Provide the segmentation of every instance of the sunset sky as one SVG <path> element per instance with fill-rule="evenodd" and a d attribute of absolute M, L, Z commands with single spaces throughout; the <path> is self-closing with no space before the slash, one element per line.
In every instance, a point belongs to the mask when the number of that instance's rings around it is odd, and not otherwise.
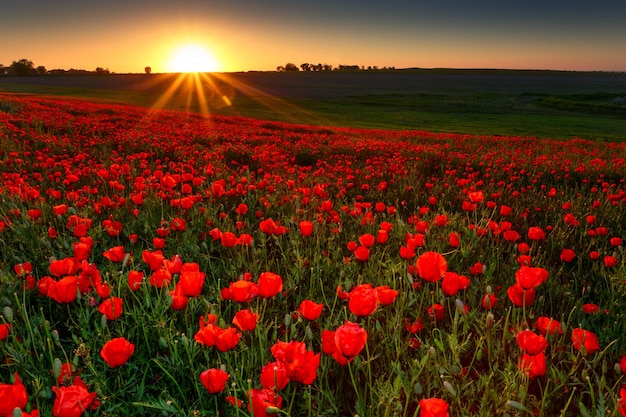
<path fill-rule="evenodd" d="M 305 62 L 338 65 L 350 65 L 437 68 L 505 68 L 626 71 L 626 0 L 553 0 L 495 1 L 441 0 L 176 0 L 20 0 L 3 7 L 0 13 L 0 64 L 7 66 L 23 57 L 49 69 L 94 69 L 101 66 L 117 73 L 142 72 L 147 65 L 155 72 L 175 72 L 176 50 L 187 44 L 196 44 L 196 53 L 213 62 L 212 69 L 222 71 L 272 70 L 289 62 L 299 65 Z"/>

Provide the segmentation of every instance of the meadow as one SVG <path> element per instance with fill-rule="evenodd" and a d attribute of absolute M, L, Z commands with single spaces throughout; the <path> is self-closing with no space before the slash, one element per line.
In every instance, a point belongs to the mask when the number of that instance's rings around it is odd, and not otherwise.
<path fill-rule="evenodd" d="M 0 356 L 0 416 L 174 416 L 518 416 L 626 416 L 626 263 L 624 251 L 626 143 L 508 134 L 471 134 L 298 123 L 79 100 L 3 93 L 0 97 Z M 428 109 L 444 104 L 440 97 L 428 103 Z M 608 115 L 618 128 L 624 119 Z M 299 106 L 299 114 L 318 114 Z"/>

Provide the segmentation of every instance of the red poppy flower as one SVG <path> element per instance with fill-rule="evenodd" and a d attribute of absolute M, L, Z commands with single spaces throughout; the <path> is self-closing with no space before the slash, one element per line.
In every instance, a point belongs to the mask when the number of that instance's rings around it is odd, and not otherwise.
<path fill-rule="evenodd" d="M 101 303 L 98 309 L 100 313 L 106 316 L 108 320 L 115 320 L 121 316 L 123 311 L 122 305 L 124 301 L 120 298 L 116 297 L 110 297 Z"/>
<path fill-rule="evenodd" d="M 11 384 L 0 383 L 0 416 L 10 416 L 14 415 L 13 411 L 15 408 L 22 409 L 25 407 L 28 401 L 28 395 L 26 389 L 21 380 L 17 372 L 14 375 L 14 382 Z"/>
<path fill-rule="evenodd" d="M 262 297 L 267 298 L 273 297 L 281 292 L 283 288 L 283 284 L 282 277 L 272 272 L 262 272 L 257 281 L 258 292 Z"/>
<path fill-rule="evenodd" d="M 517 283 L 507 289 L 507 294 L 509 298 L 513 304 L 520 307 L 525 306 L 530 306 L 534 302 L 536 295 L 536 290 L 533 288 L 528 289 L 524 289 L 519 283 Z"/>
<path fill-rule="evenodd" d="M 126 363 L 135 350 L 135 345 L 131 343 L 123 337 L 120 337 L 109 340 L 101 349 L 100 354 L 104 361 L 112 368 L 120 366 Z"/>
<path fill-rule="evenodd" d="M 58 281 L 51 280 L 49 283 L 49 286 L 47 290 L 47 295 L 52 298 L 59 303 L 71 303 L 76 299 L 78 291 L 78 284 L 76 276 L 67 276 Z"/>
<path fill-rule="evenodd" d="M 178 282 L 173 290 L 168 292 L 171 298 L 172 303 L 171 306 L 173 310 L 178 311 L 183 310 L 188 306 L 189 298 L 185 295 L 180 282 Z"/>
<path fill-rule="evenodd" d="M 605 266 L 608 267 L 615 267 L 617 264 L 617 260 L 615 257 L 611 256 L 605 256 L 603 260 Z"/>
<path fill-rule="evenodd" d="M 52 412 L 54 417 L 81 417 L 86 409 L 94 410 L 100 405 L 96 398 L 96 392 L 90 393 L 80 377 L 76 377 L 71 386 L 52 387 L 52 391 L 56 394 Z"/>
<path fill-rule="evenodd" d="M 596 314 L 600 312 L 602 310 L 601 309 L 598 305 L 590 303 L 586 303 L 588 304 L 585 304 L 581 307 L 584 312 L 590 314 Z"/>
<path fill-rule="evenodd" d="M 416 262 L 416 267 L 421 278 L 430 282 L 435 282 L 441 279 L 447 270 L 447 263 L 444 257 L 440 254 L 436 252 L 426 252 L 419 256 Z"/>
<path fill-rule="evenodd" d="M 313 231 L 313 223 L 310 221 L 308 221 L 304 220 L 306 221 L 301 221 L 299 224 L 299 228 L 300 234 L 304 237 L 306 237 L 312 235 Z"/>
<path fill-rule="evenodd" d="M 171 273 L 167 269 L 164 268 L 157 270 L 152 273 L 149 278 L 149 282 L 153 287 L 158 288 L 162 288 L 168 285 L 172 278 Z"/>
<path fill-rule="evenodd" d="M 370 251 L 367 247 L 363 246 L 358 246 L 353 252 L 356 259 L 362 262 L 364 262 L 368 260 L 370 256 Z"/>
<path fill-rule="evenodd" d="M 521 357 L 518 366 L 519 369 L 526 374 L 527 374 L 530 379 L 533 379 L 540 376 L 544 376 L 546 372 L 546 358 L 544 353 L 540 353 L 536 355 L 532 355 L 525 352 Z"/>
<path fill-rule="evenodd" d="M 523 266 L 522 265 L 515 275 L 516 281 L 524 290 L 533 289 L 544 282 L 548 279 L 548 271 L 543 268 Z"/>
<path fill-rule="evenodd" d="M 383 306 L 389 305 L 393 303 L 398 295 L 398 291 L 390 288 L 387 286 L 379 286 L 375 288 L 377 294 L 379 303 Z"/>
<path fill-rule="evenodd" d="M 65 259 L 55 260 L 50 263 L 49 269 L 52 274 L 58 277 L 76 274 L 81 264 L 73 258 L 63 258 Z"/>
<path fill-rule="evenodd" d="M 486 293 L 481 300 L 481 306 L 483 309 L 490 310 L 494 308 L 496 306 L 498 299 L 494 294 L 488 294 Z"/>
<path fill-rule="evenodd" d="M 233 301 L 241 303 L 250 301 L 259 294 L 258 286 L 254 283 L 246 280 L 241 279 L 230 283 L 228 290 L 228 294 Z"/>
<path fill-rule="evenodd" d="M 230 350 L 234 348 L 238 343 L 242 335 L 242 334 L 232 327 L 225 328 L 227 329 L 222 329 L 218 328 L 219 330 L 216 334 L 215 341 L 215 345 L 217 349 L 221 352 L 225 352 Z"/>
<path fill-rule="evenodd" d="M 280 362 L 276 361 L 277 362 L 268 362 L 262 369 L 260 376 L 260 383 L 264 389 L 271 389 L 282 390 L 290 381 L 285 368 Z"/>
<path fill-rule="evenodd" d="M 197 263 L 186 263 L 181 266 L 179 283 L 185 296 L 192 297 L 196 297 L 200 295 L 205 279 L 205 274 L 199 271 L 199 267 Z"/>
<path fill-rule="evenodd" d="M 449 245 L 454 248 L 455 248 L 459 247 L 460 243 L 460 236 L 459 234 L 455 232 L 451 232 L 449 236 Z"/>
<path fill-rule="evenodd" d="M 441 287 L 444 294 L 448 296 L 452 296 L 456 295 L 458 291 L 463 290 L 468 288 L 470 284 L 470 280 L 466 276 L 457 274 L 449 271 L 444 274 L 444 276 Z"/>
<path fill-rule="evenodd" d="M 428 306 L 427 312 L 431 318 L 432 318 L 437 321 L 439 321 L 443 320 L 445 311 L 443 305 L 436 303 L 429 307 Z"/>
<path fill-rule="evenodd" d="M 576 253 L 571 249 L 563 249 L 560 255 L 560 260 L 564 262 L 570 262 L 576 257 Z"/>
<path fill-rule="evenodd" d="M 127 281 L 129 286 L 132 291 L 137 291 L 139 288 L 142 282 L 144 277 L 144 273 L 135 270 L 131 270 L 128 274 Z"/>
<path fill-rule="evenodd" d="M 544 335 L 557 334 L 562 334 L 563 332 L 562 327 L 560 322 L 551 318 L 542 316 L 537 319 L 535 323 L 535 327 Z"/>
<path fill-rule="evenodd" d="M 587 355 L 591 355 L 600 349 L 600 348 L 597 336 L 592 332 L 581 328 L 577 328 L 572 330 L 572 339 L 573 347 L 577 350 L 581 350 L 584 346 L 584 349 Z"/>
<path fill-rule="evenodd" d="M 376 240 L 374 236 L 368 233 L 364 234 L 362 234 L 359 238 L 359 243 L 367 248 L 371 247 L 375 243 L 375 239 Z"/>
<path fill-rule="evenodd" d="M 277 341 L 270 349 L 273 356 L 285 369 L 287 373 L 287 377 L 291 380 L 305 384 L 312 384 L 316 377 L 320 359 L 320 354 L 316 354 L 312 351 L 306 349 L 306 344 L 303 342 L 292 341 L 288 342 Z"/>
<path fill-rule="evenodd" d="M 362 317 L 371 315 L 377 308 L 379 303 L 378 296 L 378 292 L 373 288 L 371 284 L 359 284 L 350 293 L 348 305 L 351 312 L 357 316 Z"/>
<path fill-rule="evenodd" d="M 258 314 L 254 313 L 249 309 L 245 309 L 237 312 L 233 318 L 232 323 L 236 326 L 242 331 L 253 331 L 256 327 L 259 316 Z"/>
<path fill-rule="evenodd" d="M 298 311 L 304 318 L 311 321 L 316 320 L 320 316 L 324 306 L 323 302 L 319 304 L 307 299 L 302 301 L 299 306 Z"/>
<path fill-rule="evenodd" d="M 336 350 L 334 356 L 336 360 L 341 363 L 340 360 L 350 361 L 361 352 L 367 341 L 368 336 L 366 330 L 362 328 L 359 324 L 346 321 L 343 325 L 338 327 L 334 333 L 334 344 Z"/>
<path fill-rule="evenodd" d="M 528 230 L 528 239 L 536 241 L 545 239 L 546 235 L 546 234 L 541 228 L 537 227 L 530 227 Z"/>
<path fill-rule="evenodd" d="M 238 241 L 238 239 L 234 232 L 227 231 L 220 234 L 220 242 L 222 246 L 227 248 L 231 248 L 237 245 Z"/>
<path fill-rule="evenodd" d="M 383 229 L 379 229 L 376 236 L 376 243 L 381 244 L 385 244 L 387 241 L 389 237 L 389 232 Z"/>
<path fill-rule="evenodd" d="M 525 330 L 520 332 L 516 335 L 516 338 L 518 345 L 523 352 L 532 355 L 536 355 L 543 352 L 548 345 L 547 340 L 543 336 L 535 334 L 535 333 L 529 330 Z"/>
<path fill-rule="evenodd" d="M 419 401 L 420 409 L 419 417 L 449 417 L 448 408 L 449 406 L 445 400 L 437 398 L 430 398 L 428 399 L 423 399 Z"/>
<path fill-rule="evenodd" d="M 282 398 L 272 390 L 266 389 L 261 390 L 257 389 L 252 389 L 248 391 L 249 403 L 248 410 L 252 412 L 255 417 L 264 417 L 273 416 L 276 414 L 276 410 L 282 406 Z"/>
<path fill-rule="evenodd" d="M 11 326 L 9 323 L 4 323 L 0 324 L 0 341 L 1 341 L 7 338 L 10 330 Z"/>
<path fill-rule="evenodd" d="M 216 394 L 222 392 L 226 387 L 226 383 L 229 377 L 228 373 L 221 369 L 212 368 L 202 372 L 199 376 L 199 379 L 210 394 Z"/>

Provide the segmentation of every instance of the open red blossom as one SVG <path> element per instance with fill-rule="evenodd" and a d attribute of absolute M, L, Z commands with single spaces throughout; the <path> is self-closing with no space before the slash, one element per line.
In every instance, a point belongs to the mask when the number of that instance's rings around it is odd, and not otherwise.
<path fill-rule="evenodd" d="M 251 331 L 255 329 L 258 321 L 259 315 L 253 312 L 249 309 L 245 309 L 237 312 L 234 317 L 232 323 L 236 326 L 242 331 Z"/>
<path fill-rule="evenodd" d="M 573 347 L 577 350 L 582 350 L 583 347 L 585 352 L 588 356 L 594 353 L 600 349 L 599 342 L 597 336 L 592 332 L 581 328 L 577 328 L 572 330 L 572 339 Z"/>
<path fill-rule="evenodd" d="M 542 316 L 537 319 L 535 323 L 535 327 L 544 335 L 557 334 L 562 334 L 563 332 L 562 327 L 560 322 L 548 317 Z"/>
<path fill-rule="evenodd" d="M 379 303 L 383 306 L 386 306 L 393 303 L 396 299 L 398 295 L 398 290 L 392 289 L 387 286 L 379 286 L 375 288 L 377 294 Z"/>
<path fill-rule="evenodd" d="M 316 354 L 312 351 L 306 349 L 306 344 L 303 342 L 292 341 L 288 342 L 277 341 L 270 349 L 273 356 L 285 369 L 287 373 L 287 377 L 291 380 L 305 384 L 312 384 L 316 377 L 320 361 L 320 353 Z"/>
<path fill-rule="evenodd" d="M 100 354 L 104 361 L 112 368 L 114 368 L 125 364 L 133 353 L 136 346 L 123 337 L 119 337 L 110 340 L 101 348 Z"/>
<path fill-rule="evenodd" d="M 222 291 L 222 297 L 225 299 L 232 299 L 233 301 L 241 303 L 250 301 L 259 294 L 259 289 L 256 283 L 242 279 L 229 283 L 228 291 Z"/>
<path fill-rule="evenodd" d="M 435 282 L 441 279 L 447 270 L 447 263 L 444 257 L 440 254 L 436 252 L 426 252 L 419 256 L 416 262 L 416 267 L 421 278 L 430 282 Z"/>
<path fill-rule="evenodd" d="M 449 415 L 448 409 L 449 407 L 446 401 L 442 399 L 438 398 L 429 398 L 427 399 L 423 399 L 419 401 L 420 408 L 420 412 L 419 417 L 448 417 Z"/>
<path fill-rule="evenodd" d="M 484 309 L 489 310 L 494 309 L 498 301 L 498 299 L 494 294 L 490 293 L 486 293 L 481 300 L 481 307 Z"/>
<path fill-rule="evenodd" d="M 322 349 L 325 354 L 332 355 L 335 360 L 341 365 L 345 365 L 360 353 L 367 342 L 368 335 L 366 330 L 362 328 L 359 324 L 346 321 L 344 325 L 340 326 L 334 331 L 330 331 L 326 330 L 322 332 Z"/>
<path fill-rule="evenodd" d="M 229 377 L 228 373 L 221 369 L 212 368 L 202 372 L 199 376 L 200 381 L 210 394 L 216 394 L 222 392 L 226 387 L 226 383 Z"/>
<path fill-rule="evenodd" d="M 430 317 L 435 321 L 439 321 L 443 320 L 445 311 L 443 305 L 436 303 L 429 307 L 428 306 L 427 312 Z"/>
<path fill-rule="evenodd" d="M 110 297 L 102 302 L 98 308 L 99 312 L 107 317 L 108 320 L 116 320 L 122 315 L 123 311 L 122 305 L 124 301 L 120 298 L 116 297 Z"/>
<path fill-rule="evenodd" d="M 158 288 L 162 288 L 167 286 L 171 280 L 172 276 L 170 272 L 167 269 L 163 268 L 158 270 L 157 270 L 152 273 L 149 278 L 149 282 L 153 287 Z"/>
<path fill-rule="evenodd" d="M 539 227 L 533 226 L 535 227 L 530 227 L 528 230 L 528 237 L 530 240 L 537 241 L 545 239 L 546 235 L 546 233 Z"/>
<path fill-rule="evenodd" d="M 520 332 L 516 336 L 516 338 L 518 345 L 523 352 L 532 355 L 536 355 L 543 352 L 548 345 L 547 341 L 544 336 L 539 335 L 529 330 L 525 330 Z"/>
<path fill-rule="evenodd" d="M 183 310 L 188 306 L 189 298 L 185 294 L 179 281 L 175 286 L 174 290 L 168 292 L 171 298 L 172 302 L 171 306 L 173 310 L 178 311 Z"/>
<path fill-rule="evenodd" d="M 144 273 L 139 271 L 134 270 L 130 270 L 128 274 L 127 281 L 129 286 L 132 291 L 137 291 L 143 281 L 144 275 Z"/>
<path fill-rule="evenodd" d="M 0 416 L 12 416 L 14 408 L 22 409 L 25 407 L 28 401 L 28 395 L 26 389 L 21 380 L 17 372 L 14 375 L 14 382 L 11 384 L 0 383 Z"/>
<path fill-rule="evenodd" d="M 596 314 L 600 312 L 601 310 L 600 306 L 590 303 L 586 303 L 588 304 L 585 304 L 581 307 L 584 312 L 590 314 Z"/>
<path fill-rule="evenodd" d="M 521 266 L 519 270 L 515 274 L 516 281 L 524 290 L 533 289 L 544 282 L 548 279 L 548 271 L 543 268 L 535 267 Z"/>
<path fill-rule="evenodd" d="M 307 299 L 302 301 L 299 306 L 298 311 L 304 318 L 311 321 L 316 320 L 320 316 L 324 306 L 323 302 L 319 304 Z"/>
<path fill-rule="evenodd" d="M 165 258 L 161 250 L 157 250 L 153 252 L 147 250 L 143 250 L 142 253 L 142 260 L 147 263 L 151 271 L 156 271 L 162 268 Z"/>
<path fill-rule="evenodd" d="M 76 276 L 67 276 L 58 281 L 50 280 L 48 285 L 47 291 L 47 295 L 59 303 L 70 303 L 76 300 L 78 292 L 78 284 Z"/>
<path fill-rule="evenodd" d="M 524 289 L 519 283 L 517 283 L 507 289 L 507 294 L 509 298 L 513 304 L 520 307 L 524 306 L 528 306 L 532 305 L 536 297 L 536 290 L 533 288 L 528 289 Z"/>
<path fill-rule="evenodd" d="M 456 295 L 458 291 L 467 289 L 470 284 L 470 279 L 463 275 L 459 275 L 453 272 L 448 271 L 444 275 L 441 288 L 444 294 L 448 296 L 452 296 Z"/>
<path fill-rule="evenodd" d="M 7 338 L 11 327 L 12 326 L 8 323 L 1 323 L 0 326 L 0 341 L 1 341 Z"/>
<path fill-rule="evenodd" d="M 185 296 L 192 297 L 198 297 L 202 290 L 205 279 L 205 274 L 199 271 L 199 267 L 197 263 L 186 263 L 182 265 L 180 272 L 179 284 Z"/>
<path fill-rule="evenodd" d="M 300 234 L 304 237 L 306 237 L 312 235 L 314 230 L 312 222 L 304 220 L 299 223 L 299 228 Z"/>
<path fill-rule="evenodd" d="M 616 266 L 617 264 L 617 259 L 613 256 L 607 255 L 609 256 L 605 256 L 603 260 L 605 266 L 611 268 Z"/>
<path fill-rule="evenodd" d="M 533 379 L 540 376 L 544 376 L 546 372 L 546 358 L 544 352 L 534 355 L 526 353 L 522 355 L 518 364 L 518 368 L 523 372 L 531 379 Z"/>
<path fill-rule="evenodd" d="M 290 381 L 287 375 L 287 371 L 281 362 L 276 361 L 274 362 L 268 362 L 262 369 L 260 376 L 260 383 L 264 389 L 271 389 L 282 390 Z"/>
<path fill-rule="evenodd" d="M 620 369 L 623 374 L 626 374 L 626 354 L 621 357 L 619 364 Z"/>
<path fill-rule="evenodd" d="M 458 233 L 454 232 L 451 232 L 449 236 L 449 245 L 452 247 L 456 248 L 460 246 L 460 236 Z"/>
<path fill-rule="evenodd" d="M 374 245 L 376 239 L 375 238 L 372 234 L 366 233 L 367 234 L 362 234 L 359 238 L 359 243 L 363 246 L 367 247 L 368 248 Z"/>
<path fill-rule="evenodd" d="M 576 256 L 576 253 L 571 249 L 566 249 L 568 248 L 564 249 L 563 249 L 560 255 L 560 260 L 564 262 L 569 262 L 573 261 Z"/>
<path fill-rule="evenodd" d="M 52 274 L 58 277 L 76 274 L 80 266 L 80 264 L 76 259 L 72 258 L 65 258 L 58 260 L 53 260 L 50 264 L 49 269 Z"/>
<path fill-rule="evenodd" d="M 357 316 L 362 317 L 371 315 L 377 308 L 379 303 L 378 292 L 373 288 L 371 284 L 359 284 L 350 293 L 348 305 L 351 312 Z"/>
<path fill-rule="evenodd" d="M 281 276 L 272 272 L 262 272 L 257 280 L 257 284 L 259 295 L 265 298 L 270 298 L 277 295 L 282 291 L 283 287 L 283 281 Z"/>
<path fill-rule="evenodd" d="M 263 417 L 274 416 L 278 410 L 282 405 L 282 397 L 276 394 L 273 390 L 267 389 L 259 390 L 261 389 L 252 389 L 248 391 L 249 401 L 248 410 L 252 412 L 255 417 Z"/>
<path fill-rule="evenodd" d="M 84 414 L 85 410 L 94 410 L 101 404 L 97 401 L 95 392 L 89 392 L 86 385 L 79 377 L 75 377 L 72 385 L 68 386 L 52 387 L 52 390 L 56 395 L 52 411 L 54 417 L 80 417 Z"/>
<path fill-rule="evenodd" d="M 370 256 L 370 250 L 365 246 L 360 245 L 355 249 L 353 253 L 356 259 L 362 262 L 364 262 L 368 260 Z"/>

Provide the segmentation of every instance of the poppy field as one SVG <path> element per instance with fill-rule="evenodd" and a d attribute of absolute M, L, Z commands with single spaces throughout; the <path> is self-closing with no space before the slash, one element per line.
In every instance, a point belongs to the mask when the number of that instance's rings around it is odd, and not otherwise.
<path fill-rule="evenodd" d="M 214 116 L 72 100 L 0 94 L 0 416 L 295 416 L 626 416 L 626 263 L 624 249 L 626 217 L 626 144 L 524 137 L 478 136 L 410 131 L 323 127 L 225 116 Z"/>

